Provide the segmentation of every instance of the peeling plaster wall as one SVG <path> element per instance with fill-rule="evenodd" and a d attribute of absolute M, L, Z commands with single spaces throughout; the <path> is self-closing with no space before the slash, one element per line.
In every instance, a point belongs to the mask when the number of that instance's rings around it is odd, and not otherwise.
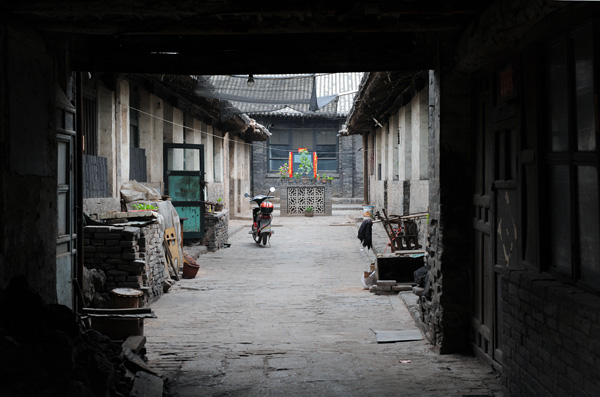
<path fill-rule="evenodd" d="M 262 194 L 258 191 L 252 192 L 250 177 L 251 165 L 250 153 L 252 149 L 249 144 L 237 137 L 234 138 L 229 140 L 229 158 L 228 165 L 230 174 L 229 185 L 229 205 L 235 209 L 230 212 L 230 217 L 239 216 L 251 216 L 251 205 L 248 199 L 244 197 L 244 193 L 255 194 Z M 276 191 L 276 198 L 278 196 Z"/>
<path fill-rule="evenodd" d="M 371 203 L 375 205 L 375 211 L 385 207 L 388 214 L 399 215 L 427 211 L 429 198 L 429 93 L 426 89 L 416 94 L 412 100 L 395 114 L 390 117 L 389 122 L 376 130 L 375 165 L 375 175 L 371 175 L 370 195 Z M 381 164 L 381 179 L 379 179 L 379 164 Z"/>
<path fill-rule="evenodd" d="M 129 92 L 130 86 L 128 81 L 119 78 L 117 85 L 116 97 L 117 99 L 116 127 L 117 145 L 118 160 L 116 165 L 117 177 L 117 198 L 118 196 L 122 183 L 129 181 L 130 165 L 130 153 L 129 149 L 130 141 L 129 101 Z"/>
<path fill-rule="evenodd" d="M 109 185 L 109 191 L 112 197 L 118 197 L 118 188 L 116 164 L 117 164 L 117 141 L 115 132 L 116 128 L 116 118 L 115 93 L 102 84 L 100 84 L 97 89 L 98 101 L 98 156 L 107 158 L 108 177 Z"/>
<path fill-rule="evenodd" d="M 51 76 L 57 76 L 55 66 L 58 61 L 50 56 L 51 52 L 40 37 L 32 32 L 6 25 L 0 25 L 0 115 L 0 161 L 1 165 L 0 182 L 2 193 L 0 205 L 0 288 L 5 288 L 12 277 L 21 274 L 26 276 L 32 289 L 39 292 L 45 302 L 57 302 L 56 282 L 57 189 L 57 145 L 54 118 L 55 89 L 58 83 Z"/>
<path fill-rule="evenodd" d="M 387 210 L 388 214 L 401 215 L 404 213 L 404 206 L 403 208 L 405 190 L 403 181 L 389 181 L 387 186 L 388 202 Z"/>
<path fill-rule="evenodd" d="M 228 198 L 225 194 L 225 186 L 223 181 L 216 182 L 215 177 L 215 168 L 223 169 L 223 155 L 216 155 L 217 153 L 222 152 L 222 146 L 226 142 L 220 137 L 222 134 L 219 130 L 209 125 L 205 140 L 207 147 L 206 149 L 207 157 L 205 162 L 206 166 L 206 178 L 209 183 L 207 191 L 208 195 L 208 200 L 216 202 L 218 198 L 222 198 L 226 207 L 229 208 Z M 221 149 L 216 150 L 215 145 L 221 147 Z"/>

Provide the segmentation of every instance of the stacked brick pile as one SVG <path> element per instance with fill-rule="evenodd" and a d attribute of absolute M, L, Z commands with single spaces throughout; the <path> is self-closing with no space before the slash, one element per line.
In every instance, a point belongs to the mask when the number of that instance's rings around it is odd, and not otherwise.
<path fill-rule="evenodd" d="M 165 269 L 164 265 L 165 257 L 163 246 L 164 233 L 157 222 L 141 227 L 103 226 L 86 226 L 84 230 L 84 265 L 89 268 L 102 270 L 106 274 L 105 293 L 115 288 L 135 288 L 140 289 L 145 292 L 144 301 L 151 302 L 157 300 L 162 294 L 162 283 L 165 278 Z"/>
<path fill-rule="evenodd" d="M 205 228 L 206 232 L 203 243 L 209 251 L 215 251 L 222 248 L 224 244 L 228 242 L 228 211 L 224 211 L 205 215 Z"/>

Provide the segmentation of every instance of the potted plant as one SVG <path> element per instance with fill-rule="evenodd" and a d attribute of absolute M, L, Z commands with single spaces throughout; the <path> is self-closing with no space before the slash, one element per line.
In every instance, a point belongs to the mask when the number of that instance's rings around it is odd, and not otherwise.
<path fill-rule="evenodd" d="M 224 207 L 223 200 L 221 197 L 218 197 L 216 201 L 218 203 L 215 206 L 215 211 L 217 212 L 222 211 Z"/>
<path fill-rule="evenodd" d="M 288 177 L 289 171 L 289 167 L 288 163 L 286 163 L 279 167 L 278 174 L 281 181 Z"/>
<path fill-rule="evenodd" d="M 136 209 L 134 210 L 132 210 L 132 212 L 143 211 L 149 211 L 158 210 L 158 207 L 156 207 L 151 204 L 135 203 L 136 204 L 132 204 L 132 207 Z"/>
<path fill-rule="evenodd" d="M 305 209 L 305 216 L 308 217 L 313 217 L 314 213 L 314 208 L 311 206 L 307 206 Z"/>
<path fill-rule="evenodd" d="M 300 180 L 301 176 L 300 173 L 296 172 L 295 174 L 294 172 L 294 176 L 297 183 L 300 183 L 301 182 L 301 178 Z"/>
<path fill-rule="evenodd" d="M 300 154 L 300 161 L 299 170 L 302 175 L 303 179 L 305 179 L 307 183 L 310 174 L 312 170 L 312 164 L 311 157 L 308 151 L 307 150 L 303 150 Z"/>

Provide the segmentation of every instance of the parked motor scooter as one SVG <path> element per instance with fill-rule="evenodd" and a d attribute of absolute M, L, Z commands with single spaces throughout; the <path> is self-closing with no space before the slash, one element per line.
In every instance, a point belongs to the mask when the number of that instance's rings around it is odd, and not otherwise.
<path fill-rule="evenodd" d="M 250 201 L 256 203 L 258 207 L 253 208 L 253 220 L 252 229 L 248 234 L 252 234 L 254 241 L 258 244 L 262 243 L 264 245 L 270 244 L 270 238 L 273 233 L 271 226 L 271 224 L 273 217 L 273 204 L 268 200 L 275 197 L 273 196 L 258 195 L 251 198 Z M 272 187 L 268 190 L 273 193 L 276 189 Z M 244 193 L 244 197 L 251 197 L 248 193 Z"/>

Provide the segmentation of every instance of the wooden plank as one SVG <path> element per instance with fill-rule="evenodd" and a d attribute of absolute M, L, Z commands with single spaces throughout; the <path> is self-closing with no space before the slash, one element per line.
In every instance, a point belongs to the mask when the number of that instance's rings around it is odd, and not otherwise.
<path fill-rule="evenodd" d="M 171 255 L 172 263 L 177 273 L 178 273 L 182 265 L 182 260 L 180 256 L 179 247 L 177 240 L 176 232 L 174 227 L 165 229 L 165 240 L 167 244 L 168 249 Z"/>
<path fill-rule="evenodd" d="M 151 313 L 151 308 L 146 308 L 110 308 L 106 309 L 102 308 L 82 308 L 82 312 L 86 314 L 140 314 Z"/>
<path fill-rule="evenodd" d="M 169 272 L 172 278 L 173 278 L 178 281 L 179 281 L 179 277 L 178 272 L 173 263 L 173 259 L 171 255 L 171 252 L 168 246 L 166 241 L 164 241 L 163 244 L 163 248 L 165 251 L 165 257 L 170 271 Z"/>

